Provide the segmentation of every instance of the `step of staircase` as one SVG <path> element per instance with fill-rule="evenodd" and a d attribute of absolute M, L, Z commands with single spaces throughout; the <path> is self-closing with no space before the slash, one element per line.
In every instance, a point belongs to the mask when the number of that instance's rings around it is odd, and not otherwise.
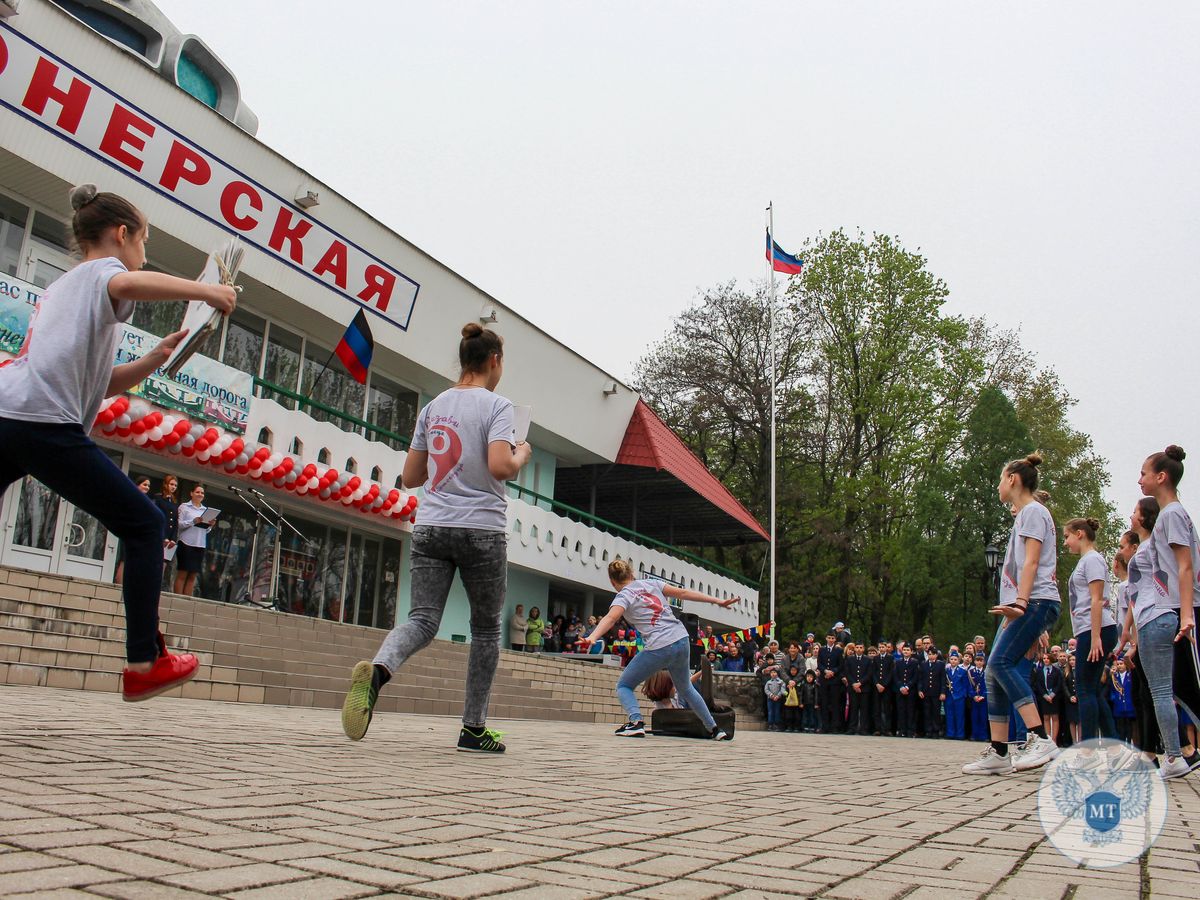
<path fill-rule="evenodd" d="M 374 655 L 384 634 L 381 630 L 164 593 L 160 607 L 161 626 L 170 647 L 195 653 L 201 664 L 195 680 L 162 696 L 325 708 L 340 708 L 351 666 Z M 0 684 L 40 685 L 69 689 L 118 691 L 124 660 L 124 617 L 119 586 L 0 567 Z M 617 723 L 625 718 L 614 692 L 620 669 L 502 650 L 488 713 L 491 717 Z M 377 709 L 388 712 L 459 716 L 462 712 L 469 645 L 437 640 L 405 663 L 381 695 Z"/>

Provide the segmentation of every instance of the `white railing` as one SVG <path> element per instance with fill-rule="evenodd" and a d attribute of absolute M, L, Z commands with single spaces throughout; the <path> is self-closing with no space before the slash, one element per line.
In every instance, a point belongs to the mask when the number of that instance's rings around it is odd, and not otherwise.
<path fill-rule="evenodd" d="M 567 518 L 521 500 L 510 498 L 508 508 L 508 556 L 511 563 L 581 585 L 608 592 L 613 591 L 607 575 L 607 564 L 618 556 L 629 561 L 635 571 L 658 577 L 677 585 L 723 599 L 738 597 L 741 601 L 726 609 L 707 604 L 684 602 L 682 611 L 701 615 L 706 619 L 737 629 L 759 625 L 758 592 L 735 580 L 666 553 Z"/>

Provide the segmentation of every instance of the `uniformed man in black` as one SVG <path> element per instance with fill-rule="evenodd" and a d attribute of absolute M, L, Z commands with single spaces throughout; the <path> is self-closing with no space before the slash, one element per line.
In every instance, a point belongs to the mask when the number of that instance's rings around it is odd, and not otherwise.
<path fill-rule="evenodd" d="M 826 637 L 826 644 L 819 649 L 817 658 L 818 664 L 817 672 L 818 678 L 821 714 L 821 729 L 823 733 L 841 732 L 844 722 L 842 710 L 844 701 L 842 688 L 843 649 L 836 644 L 834 631 L 830 631 Z"/>
<path fill-rule="evenodd" d="M 872 676 L 874 688 L 874 735 L 890 735 L 892 731 L 893 676 L 895 665 L 895 660 L 892 652 L 885 641 L 880 641 L 877 649 Z"/>
<path fill-rule="evenodd" d="M 861 721 L 864 704 L 865 679 L 867 664 L 866 658 L 860 655 L 854 642 L 847 645 L 843 663 L 843 678 L 849 703 L 847 726 L 847 733 L 863 733 L 861 729 Z"/>
<path fill-rule="evenodd" d="M 919 662 L 913 655 L 913 648 L 906 642 L 901 649 L 902 659 L 896 663 L 893 675 L 897 690 L 896 698 L 897 710 L 897 735 L 904 737 L 914 737 L 916 733 L 916 715 Z"/>
<path fill-rule="evenodd" d="M 931 645 L 926 648 L 926 661 L 919 666 L 919 696 L 922 701 L 924 720 L 925 737 L 940 737 L 944 732 L 941 716 L 941 704 L 945 697 L 943 690 L 944 676 L 946 665 L 935 648 Z"/>

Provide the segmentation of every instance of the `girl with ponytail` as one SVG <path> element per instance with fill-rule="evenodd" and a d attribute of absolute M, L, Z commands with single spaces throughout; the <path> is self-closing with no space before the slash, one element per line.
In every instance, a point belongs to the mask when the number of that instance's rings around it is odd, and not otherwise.
<path fill-rule="evenodd" d="M 1185 451 L 1175 444 L 1149 456 L 1143 463 L 1138 484 L 1143 494 L 1156 500 L 1160 509 L 1145 550 L 1148 579 L 1138 584 L 1136 618 L 1138 655 L 1145 672 L 1165 752 L 1160 771 L 1164 779 L 1181 777 L 1200 765 L 1200 756 L 1193 747 L 1190 756 L 1184 756 L 1179 735 L 1176 695 L 1194 721 L 1200 716 L 1200 689 L 1190 683 L 1183 692 L 1176 690 L 1173 673 L 1177 651 L 1183 654 L 1192 677 L 1183 680 L 1195 682 L 1198 666 L 1196 657 L 1195 608 L 1200 598 L 1200 552 L 1193 522 L 1178 499 L 1178 486 L 1184 474 Z"/>
<path fill-rule="evenodd" d="M 121 677 L 124 701 L 146 700 L 193 678 L 198 664 L 193 654 L 169 654 L 159 628 L 158 612 L 163 563 L 164 516 L 88 436 L 104 398 L 119 395 L 136 386 L 163 364 L 187 332 L 172 333 L 137 361 L 113 366 L 116 348 L 136 302 L 199 300 L 227 314 L 236 303 L 235 289 L 144 271 L 149 227 L 145 216 L 128 200 L 85 183 L 70 192 L 73 238 L 84 260 L 49 286 L 35 310 L 17 358 L 0 363 L 0 497 L 13 482 L 30 475 L 93 517 L 122 542 L 125 555 L 122 586 L 126 623 L 126 667 Z"/>
<path fill-rule="evenodd" d="M 1005 465 L 998 486 L 999 499 L 1016 513 L 1002 569 L 999 603 L 990 612 L 1002 617 L 985 672 L 991 745 L 981 753 L 979 759 L 962 767 L 965 774 L 999 775 L 1036 768 L 1059 755 L 1057 745 L 1046 734 L 1023 662 L 1027 652 L 1057 620 L 1062 605 L 1055 581 L 1057 532 L 1051 514 L 1036 497 L 1041 454 L 1034 453 Z M 1013 756 L 1008 753 L 1009 709 L 1014 706 L 1029 732 Z"/>

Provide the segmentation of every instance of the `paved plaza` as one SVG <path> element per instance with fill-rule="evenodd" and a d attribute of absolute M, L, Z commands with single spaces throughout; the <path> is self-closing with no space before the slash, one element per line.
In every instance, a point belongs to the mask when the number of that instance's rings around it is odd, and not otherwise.
<path fill-rule="evenodd" d="M 1147 858 L 1106 872 L 1079 869 L 1046 842 L 1035 811 L 1036 776 L 967 779 L 957 768 L 977 747 L 948 742 L 744 732 L 729 744 L 666 738 L 616 739 L 609 726 L 521 721 L 492 723 L 508 732 L 509 752 L 501 758 L 454 753 L 457 723 L 448 718 L 393 714 L 379 717 L 361 745 L 343 739 L 335 711 L 161 698 L 143 705 L 124 705 L 116 694 L 0 686 L 0 895 L 38 897 L 197 897 L 280 898 L 403 897 L 715 897 L 814 896 L 834 898 L 953 897 L 1087 898 L 1200 896 L 1200 777 L 1170 784 L 1167 827 Z"/>

